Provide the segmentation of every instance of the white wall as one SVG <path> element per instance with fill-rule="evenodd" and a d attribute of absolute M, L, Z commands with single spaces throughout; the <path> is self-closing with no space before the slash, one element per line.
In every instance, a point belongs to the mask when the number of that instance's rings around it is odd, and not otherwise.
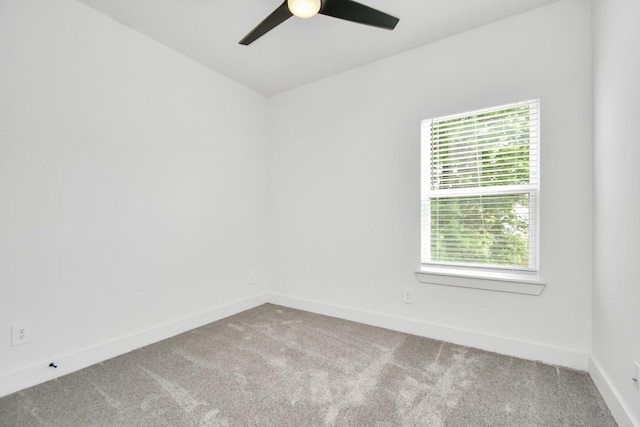
<path fill-rule="evenodd" d="M 591 307 L 592 173 L 590 3 L 580 0 L 567 0 L 293 90 L 271 98 L 270 201 L 270 282 L 275 301 L 511 354 L 586 369 L 591 345 Z M 414 274 L 419 264 L 420 196 L 420 119 L 518 99 L 521 94 L 539 94 L 542 105 L 542 152 L 541 273 L 548 284 L 541 297 L 422 284 L 418 283 Z M 402 304 L 403 288 L 413 288 L 414 304 Z"/>
<path fill-rule="evenodd" d="M 241 310 L 266 289 L 267 189 L 267 99 L 72 0 L 9 0 L 0 8 L 0 361 L 0 395 L 68 371 L 210 320 L 229 311 L 219 310 L 234 304 Z M 10 324 L 20 321 L 32 322 L 32 342 L 12 348 Z M 259 285 L 248 286 L 249 273 L 257 272 Z M 46 367 L 51 359 L 60 363 L 57 372 Z"/>
<path fill-rule="evenodd" d="M 640 3 L 636 0 L 594 0 L 594 134 L 595 152 L 594 271 L 593 338 L 592 375 L 600 387 L 620 425 L 640 425 L 640 393 L 633 383 L 633 360 L 640 361 L 640 284 L 637 267 L 640 256 L 640 226 L 638 222 L 640 206 L 640 140 L 637 129 L 640 116 L 640 28 L 637 21 L 640 16 Z"/>

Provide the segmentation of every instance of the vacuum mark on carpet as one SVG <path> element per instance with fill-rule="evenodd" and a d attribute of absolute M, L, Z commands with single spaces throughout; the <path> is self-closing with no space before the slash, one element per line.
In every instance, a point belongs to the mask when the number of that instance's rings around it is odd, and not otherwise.
<path fill-rule="evenodd" d="M 244 332 L 246 329 L 246 327 L 239 325 L 231 323 L 228 323 L 227 326 L 235 330 L 240 332 Z"/>
<path fill-rule="evenodd" d="M 439 365 L 439 361 L 445 342 L 441 343 L 441 344 L 434 360 L 428 367 L 427 369 L 431 372 L 437 373 L 441 369 Z"/>
<path fill-rule="evenodd" d="M 199 401 L 190 394 L 187 390 L 151 371 L 143 367 L 137 366 L 154 379 L 171 397 L 186 413 L 190 413 L 195 410 L 198 406 L 205 405 L 206 402 Z"/>
<path fill-rule="evenodd" d="M 368 394 L 376 388 L 385 367 L 392 361 L 395 351 L 404 341 L 403 336 L 398 335 L 397 340 L 392 347 L 389 348 L 378 346 L 379 354 L 371 363 L 354 378 L 347 382 L 342 394 L 345 398 L 337 399 L 341 402 L 330 406 L 325 416 L 325 425 L 329 426 L 334 425 L 339 414 L 342 409 L 352 406 L 357 406 L 366 400 Z"/>
<path fill-rule="evenodd" d="M 200 426 L 221 427 L 225 427 L 229 426 L 228 420 L 224 419 L 217 419 L 217 416 L 220 410 L 213 410 L 208 412 L 204 415 L 200 421 Z"/>
<path fill-rule="evenodd" d="M 111 396 L 105 392 L 99 387 L 95 384 L 91 382 L 90 382 L 99 394 L 102 395 L 105 400 L 108 404 L 110 406 L 118 411 L 119 413 L 122 412 L 122 406 L 121 402 Z"/>
<path fill-rule="evenodd" d="M 47 426 L 48 425 L 37 413 L 38 409 L 34 407 L 30 398 L 22 391 L 18 392 L 18 394 L 24 399 L 23 404 L 23 408 L 35 418 L 39 424 L 43 426 Z"/>
<path fill-rule="evenodd" d="M 397 404 L 401 417 L 412 425 L 418 425 L 439 426 L 444 424 L 448 410 L 456 406 L 470 384 L 469 377 L 473 376 L 474 359 L 466 356 L 468 349 L 463 347 L 451 357 L 451 361 L 448 366 L 438 363 L 445 343 L 443 343 L 434 362 L 427 367 L 425 373 L 437 374 L 435 384 L 430 385 L 419 379 L 407 377 L 402 385 L 401 391 L 398 395 L 398 400 Z"/>

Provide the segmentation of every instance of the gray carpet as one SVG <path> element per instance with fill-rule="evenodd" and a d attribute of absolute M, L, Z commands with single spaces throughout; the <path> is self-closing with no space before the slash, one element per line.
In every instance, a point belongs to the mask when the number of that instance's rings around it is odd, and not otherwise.
<path fill-rule="evenodd" d="M 616 426 L 615 422 L 588 374 L 328 317 L 267 304 L 0 399 L 0 426 L 404 426 Z"/>

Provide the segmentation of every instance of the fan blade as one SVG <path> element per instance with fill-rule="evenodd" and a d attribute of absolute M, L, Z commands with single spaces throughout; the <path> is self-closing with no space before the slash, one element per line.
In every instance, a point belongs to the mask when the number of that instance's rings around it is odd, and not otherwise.
<path fill-rule="evenodd" d="M 239 44 L 248 45 L 292 16 L 287 4 L 286 0 L 268 16 L 240 41 Z"/>
<path fill-rule="evenodd" d="M 324 0 L 319 13 L 329 16 L 345 20 L 368 25 L 391 30 L 394 29 L 400 19 L 351 0 Z"/>

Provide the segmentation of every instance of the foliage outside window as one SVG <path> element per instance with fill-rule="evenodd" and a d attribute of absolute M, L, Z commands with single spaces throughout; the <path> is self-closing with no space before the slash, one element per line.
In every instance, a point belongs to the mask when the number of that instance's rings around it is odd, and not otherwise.
<path fill-rule="evenodd" d="M 428 266 L 454 265 L 458 266 L 504 268 L 520 270 L 537 270 L 537 241 L 539 174 L 539 116 L 538 99 L 458 115 L 422 120 L 422 264 Z"/>

